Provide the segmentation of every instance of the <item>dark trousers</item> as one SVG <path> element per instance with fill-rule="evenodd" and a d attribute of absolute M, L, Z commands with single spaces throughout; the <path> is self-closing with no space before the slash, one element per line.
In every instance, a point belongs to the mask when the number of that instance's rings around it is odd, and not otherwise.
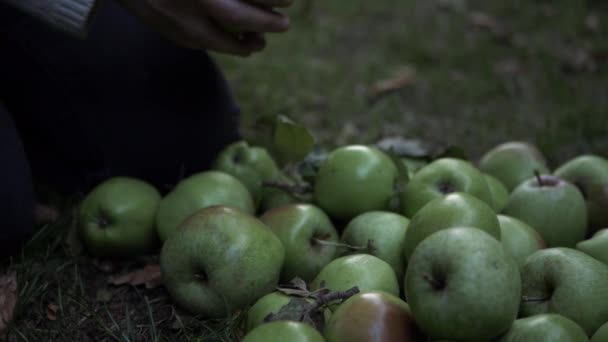
<path fill-rule="evenodd" d="M 141 178 L 155 184 L 162 191 L 186 175 L 208 168 L 213 158 L 222 147 L 239 138 L 237 126 L 238 110 L 222 76 L 215 65 L 205 53 L 180 49 L 146 27 L 112 0 L 102 1 L 87 40 L 79 40 L 51 29 L 36 20 L 0 4 L 0 100 L 3 104 L 0 108 L 0 255 L 11 254 L 32 231 L 34 196 L 32 180 L 66 191 L 86 191 L 104 179 L 117 175 Z"/>

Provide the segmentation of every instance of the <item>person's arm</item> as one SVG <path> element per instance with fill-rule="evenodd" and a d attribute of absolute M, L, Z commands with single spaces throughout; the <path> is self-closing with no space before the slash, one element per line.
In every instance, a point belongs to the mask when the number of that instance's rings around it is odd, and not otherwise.
<path fill-rule="evenodd" d="M 28 14 L 38 18 L 57 29 L 61 30 L 81 38 L 86 36 L 95 8 L 96 0 L 0 0 L 23 11 Z"/>

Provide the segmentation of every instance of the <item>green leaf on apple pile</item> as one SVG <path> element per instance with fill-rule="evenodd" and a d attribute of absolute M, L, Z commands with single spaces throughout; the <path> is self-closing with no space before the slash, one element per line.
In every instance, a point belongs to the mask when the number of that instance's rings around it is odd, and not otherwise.
<path fill-rule="evenodd" d="M 279 115 L 276 119 L 275 126 L 273 132 L 273 150 L 279 163 L 284 164 L 301 161 L 312 151 L 314 144 L 314 138 L 307 128 L 294 122 L 285 116 Z"/>
<path fill-rule="evenodd" d="M 301 161 L 312 151 L 314 144 L 314 139 L 310 131 L 305 127 L 296 123 L 287 117 L 282 115 L 267 115 L 259 117 L 252 125 L 245 125 L 240 128 L 242 132 L 248 142 L 254 145 L 258 145 L 266 148 L 274 159 L 283 166 L 289 163 L 295 163 Z"/>
<path fill-rule="evenodd" d="M 325 323 L 324 311 L 325 307 L 310 302 L 303 298 L 298 297 L 294 297 L 276 313 L 271 313 L 264 318 L 264 322 L 280 321 L 285 320 L 302 322 L 310 325 L 314 327 L 319 331 L 323 331 Z"/>

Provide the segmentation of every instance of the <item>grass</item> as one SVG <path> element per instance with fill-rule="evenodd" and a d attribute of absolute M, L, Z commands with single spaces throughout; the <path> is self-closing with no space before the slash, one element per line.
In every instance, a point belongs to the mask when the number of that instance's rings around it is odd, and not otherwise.
<path fill-rule="evenodd" d="M 348 1 L 315 1 L 310 13 L 302 13 L 298 5 L 292 9 L 293 27 L 289 34 L 270 36 L 267 51 L 247 59 L 217 56 L 243 109 L 242 125 L 248 128 L 259 116 L 285 114 L 310 127 L 320 143 L 330 146 L 352 143 L 371 143 L 386 135 L 402 135 L 440 145 L 460 145 L 474 158 L 494 145 L 506 140 L 523 139 L 537 143 L 553 166 L 581 152 L 608 155 L 608 68 L 605 63 L 608 46 L 608 8 L 600 1 L 557 0 L 553 1 L 481 1 L 473 0 L 429 1 L 352 0 Z M 59 223 L 43 227 L 19 256 L 3 261 L 3 269 L 16 270 L 19 283 L 19 302 L 7 337 L 12 341 L 237 341 L 241 333 L 242 313 L 225 320 L 208 321 L 186 315 L 175 308 L 164 290 L 107 285 L 107 275 L 91 259 L 73 252 L 73 247 L 65 239 L 72 226 L 71 215 L 66 215 Z M 414 70 L 412 84 L 373 101 L 367 95 L 370 86 L 379 80 L 390 78 L 404 66 Z M 472 27 L 470 15 L 475 11 L 491 14 L 509 35 L 495 34 L 487 29 Z M 587 51 L 605 55 L 595 65 L 583 64 L 582 70 L 572 70 L 573 53 L 581 55 Z M 593 31 L 586 28 L 586 18 L 591 12 L 600 17 L 600 29 Z M 147 260 L 132 260 L 117 265 L 117 271 L 136 267 Z M 56 312 L 48 312 L 50 303 L 57 306 Z"/>

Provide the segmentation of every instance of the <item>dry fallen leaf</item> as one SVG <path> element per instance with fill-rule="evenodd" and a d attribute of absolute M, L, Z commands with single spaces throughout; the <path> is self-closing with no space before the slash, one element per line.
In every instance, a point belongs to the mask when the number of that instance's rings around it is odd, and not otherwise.
<path fill-rule="evenodd" d="M 470 13 L 470 20 L 473 26 L 482 29 L 490 31 L 494 37 L 501 40 L 505 40 L 510 38 L 510 34 L 503 24 L 500 23 L 497 18 L 487 13 L 479 11 L 475 11 Z"/>
<path fill-rule="evenodd" d="M 147 264 L 144 268 L 135 270 L 121 275 L 113 275 L 108 278 L 108 283 L 115 285 L 122 285 L 126 284 L 134 286 L 145 285 L 145 287 L 149 289 L 159 287 L 161 284 L 161 275 L 160 266 L 157 264 Z"/>
<path fill-rule="evenodd" d="M 9 323 L 12 318 L 14 310 L 17 300 L 17 283 L 15 271 L 10 273 L 0 276 L 0 337 L 5 336 L 8 323 Z"/>
<path fill-rule="evenodd" d="M 381 96 L 389 93 L 403 88 L 410 85 L 414 82 L 414 69 L 410 67 L 401 67 L 389 78 L 375 82 L 369 89 L 368 94 L 371 100 L 375 100 Z"/>
<path fill-rule="evenodd" d="M 501 75 L 515 75 L 520 74 L 524 71 L 522 67 L 518 60 L 514 59 L 503 59 L 493 64 L 493 69 L 494 73 Z"/>
<path fill-rule="evenodd" d="M 42 225 L 56 222 L 60 216 L 59 212 L 56 208 L 38 203 L 35 206 L 35 223 L 38 225 Z"/>
<path fill-rule="evenodd" d="M 600 24 L 601 24 L 600 20 L 600 16 L 595 13 L 589 13 L 585 18 L 585 22 L 584 20 L 586 30 L 592 33 L 598 33 L 600 30 Z"/>
<path fill-rule="evenodd" d="M 47 306 L 47 318 L 52 321 L 55 321 L 57 318 L 57 312 L 59 308 L 59 307 L 57 304 L 51 303 Z"/>
<path fill-rule="evenodd" d="M 104 259 L 93 259 L 93 264 L 96 268 L 105 273 L 111 273 L 116 271 L 118 267 L 119 266 L 115 263 L 111 261 Z"/>
<path fill-rule="evenodd" d="M 564 59 L 563 67 L 565 71 L 576 72 L 592 72 L 596 70 L 597 66 L 595 56 L 591 52 L 586 49 L 582 48 L 577 48 L 579 49 L 574 49 L 565 54 Z"/>

